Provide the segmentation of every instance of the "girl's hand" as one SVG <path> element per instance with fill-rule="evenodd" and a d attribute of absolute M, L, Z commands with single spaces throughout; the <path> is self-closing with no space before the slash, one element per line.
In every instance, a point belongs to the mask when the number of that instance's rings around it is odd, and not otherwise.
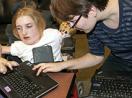
<path fill-rule="evenodd" d="M 13 66 L 18 66 L 19 64 L 17 62 L 13 61 L 9 61 L 1 57 L 0 58 L 0 73 L 1 73 L 5 74 L 7 71 L 7 67 L 11 70 L 13 70 Z"/>

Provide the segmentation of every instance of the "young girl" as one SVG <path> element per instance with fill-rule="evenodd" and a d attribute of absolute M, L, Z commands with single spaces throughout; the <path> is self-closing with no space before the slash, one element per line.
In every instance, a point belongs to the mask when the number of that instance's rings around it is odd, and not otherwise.
<path fill-rule="evenodd" d="M 62 61 L 61 52 L 62 35 L 61 34 L 58 30 L 49 28 L 45 30 L 46 24 L 43 17 L 42 17 L 41 13 L 36 10 L 29 7 L 25 7 L 17 11 L 13 18 L 12 24 L 14 36 L 15 35 L 18 39 L 19 37 L 20 41 L 16 41 L 9 46 L 2 46 L 2 54 L 6 54 L 9 53 L 14 56 L 18 56 L 23 61 L 27 61 L 27 60 L 33 63 L 34 63 L 33 59 L 33 55 L 32 50 L 33 48 L 42 46 L 43 45 L 48 45 L 52 46 L 53 55 L 54 57 L 54 61 Z"/>

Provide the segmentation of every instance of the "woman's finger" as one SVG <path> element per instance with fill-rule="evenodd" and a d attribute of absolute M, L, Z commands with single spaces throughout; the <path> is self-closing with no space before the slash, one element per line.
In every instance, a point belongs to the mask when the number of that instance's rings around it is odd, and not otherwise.
<path fill-rule="evenodd" d="M 33 65 L 35 66 L 31 69 L 34 70 L 35 70 L 41 67 L 41 64 L 37 64 L 39 65 Z"/>
<path fill-rule="evenodd" d="M 42 73 L 43 67 L 40 67 L 38 70 L 36 75 L 38 75 L 36 76 L 40 75 L 41 71 Z"/>

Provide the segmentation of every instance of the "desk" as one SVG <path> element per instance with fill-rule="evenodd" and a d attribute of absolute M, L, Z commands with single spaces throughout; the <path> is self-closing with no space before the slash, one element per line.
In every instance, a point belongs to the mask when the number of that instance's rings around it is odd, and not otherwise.
<path fill-rule="evenodd" d="M 70 88 L 72 87 L 74 83 L 75 75 L 74 73 L 49 73 L 47 74 L 53 78 L 53 79 L 57 81 L 59 85 L 58 86 L 57 88 L 56 88 L 50 92 L 49 92 L 45 95 L 43 95 L 45 96 L 41 98 L 69 98 L 69 95 L 72 89 Z"/>

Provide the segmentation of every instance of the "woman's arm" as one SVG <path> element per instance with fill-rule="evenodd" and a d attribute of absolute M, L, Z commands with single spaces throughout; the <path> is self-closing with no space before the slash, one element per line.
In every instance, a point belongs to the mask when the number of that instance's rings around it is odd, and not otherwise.
<path fill-rule="evenodd" d="M 102 62 L 104 58 L 104 56 L 98 56 L 88 53 L 87 54 L 79 58 L 74 59 L 63 62 L 53 63 L 41 63 L 37 65 L 34 66 L 33 70 L 37 70 L 35 69 L 39 70 L 37 71 L 37 75 L 38 75 L 42 72 L 56 72 L 60 71 L 64 69 L 77 69 L 88 68 L 96 65 Z"/>

